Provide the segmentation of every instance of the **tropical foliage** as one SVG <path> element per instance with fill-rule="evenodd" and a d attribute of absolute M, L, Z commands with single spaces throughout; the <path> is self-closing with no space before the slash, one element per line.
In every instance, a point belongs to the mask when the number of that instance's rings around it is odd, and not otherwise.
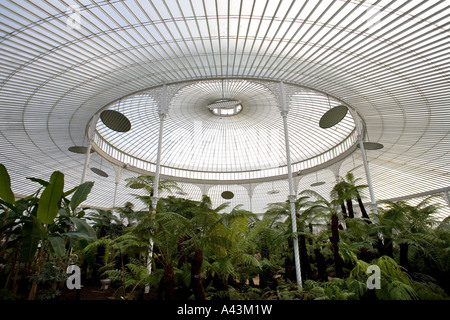
<path fill-rule="evenodd" d="M 78 207 L 87 197 L 93 186 L 93 182 L 86 182 L 67 191 L 64 191 L 64 176 L 61 172 L 55 171 L 48 181 L 34 178 L 27 178 L 39 186 L 36 192 L 26 197 L 16 200 L 11 189 L 9 176 L 4 166 L 0 165 L 0 259 L 1 266 L 0 273 L 3 292 L 7 297 L 22 297 L 32 300 L 47 297 L 53 297 L 61 287 L 66 277 L 66 271 L 69 264 L 77 263 L 74 251 L 88 243 L 96 241 L 96 233 L 84 218 L 85 211 Z"/>
<path fill-rule="evenodd" d="M 37 187 L 37 191 L 28 197 L 15 200 L 6 168 L 0 165 L 0 216 L 1 220 L 0 281 L 2 299 L 56 299 L 65 288 L 66 270 L 70 263 L 81 267 L 83 285 L 100 285 L 100 279 L 111 279 L 114 290 L 108 298 L 120 299 L 265 300 L 380 300 L 449 299 L 450 249 L 450 218 L 438 222 L 434 218 L 437 208 L 431 197 L 414 206 L 403 201 L 382 203 L 376 215 L 365 210 L 360 192 L 367 186 L 359 185 L 352 174 L 348 174 L 337 183 L 330 194 L 325 196 L 309 190 L 301 191 L 295 203 L 303 285 L 300 289 L 296 284 L 290 209 L 288 202 L 270 204 L 261 217 L 240 207 L 228 208 L 228 203 L 215 207 L 206 195 L 199 202 L 172 196 L 159 199 L 155 212 L 152 208 L 154 181 L 152 177 L 141 176 L 127 180 L 130 189 L 143 189 L 136 199 L 144 204 L 145 210 L 135 210 L 135 204 L 129 203 L 112 211 L 96 210 L 80 207 L 94 185 L 89 181 L 68 191 L 64 191 L 64 175 L 59 172 L 53 173 L 48 181 L 29 178 Z M 181 190 L 174 181 L 160 181 L 159 190 L 171 192 Z M 371 286 L 372 270 L 378 271 L 379 288 Z"/>

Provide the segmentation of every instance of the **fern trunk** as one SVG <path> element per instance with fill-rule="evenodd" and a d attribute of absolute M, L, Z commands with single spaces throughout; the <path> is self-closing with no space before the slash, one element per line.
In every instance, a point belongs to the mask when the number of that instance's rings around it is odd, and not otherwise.
<path fill-rule="evenodd" d="M 352 200 L 349 198 L 350 199 L 346 199 L 347 208 L 348 210 L 348 214 L 349 218 L 354 218 L 354 213 Z"/>
<path fill-rule="evenodd" d="M 174 300 L 175 296 L 174 294 L 176 285 L 175 280 L 174 270 L 172 264 L 167 264 L 164 269 L 164 273 L 162 278 L 161 279 L 159 284 L 158 293 L 159 298 L 164 298 L 167 300 Z"/>
<path fill-rule="evenodd" d="M 299 237 L 300 251 L 300 259 L 301 265 L 302 279 L 306 280 L 312 278 L 312 270 L 306 244 L 306 239 L 305 235 L 300 235 Z"/>
<path fill-rule="evenodd" d="M 400 265 L 406 269 L 409 270 L 408 253 L 409 246 L 408 243 L 402 243 L 399 245 L 400 249 Z"/>
<path fill-rule="evenodd" d="M 345 206 L 345 202 L 340 200 L 340 204 L 341 208 L 344 218 L 347 218 L 347 211 Z M 337 188 L 338 198 L 341 199 L 343 198 L 343 193 L 340 188 Z"/>
<path fill-rule="evenodd" d="M 294 252 L 293 251 L 293 243 L 292 239 L 288 239 L 288 253 L 285 258 L 285 277 L 291 281 L 294 282 L 296 281 L 296 276 L 295 265 L 293 260 L 291 257 L 290 253 Z"/>
<path fill-rule="evenodd" d="M 332 235 L 330 239 L 332 244 L 333 251 L 333 255 L 335 267 L 336 277 L 341 278 L 342 278 L 344 274 L 343 271 L 343 263 L 342 259 L 339 254 L 339 222 L 337 214 L 333 213 L 332 215 L 331 222 L 331 227 Z"/>
<path fill-rule="evenodd" d="M 370 224 L 372 223 L 368 215 L 364 205 L 360 196 L 358 194 L 357 199 L 358 203 L 362 216 L 363 220 L 364 218 L 366 222 Z"/>
<path fill-rule="evenodd" d="M 326 271 L 326 263 L 325 258 L 319 249 L 315 248 L 314 251 L 316 259 L 317 265 L 317 279 L 320 280 L 327 281 L 328 279 L 328 275 Z"/>
<path fill-rule="evenodd" d="M 383 255 L 384 255 L 388 256 L 392 258 L 394 257 L 393 252 L 393 243 L 391 238 L 385 237 L 384 241 L 384 245 L 383 250 L 384 250 Z"/>
<path fill-rule="evenodd" d="M 203 254 L 202 250 L 198 249 L 196 250 L 195 251 L 194 256 L 191 262 L 191 286 L 193 290 L 195 300 L 205 300 L 206 298 L 203 285 L 200 276 L 201 267 L 203 260 Z"/>

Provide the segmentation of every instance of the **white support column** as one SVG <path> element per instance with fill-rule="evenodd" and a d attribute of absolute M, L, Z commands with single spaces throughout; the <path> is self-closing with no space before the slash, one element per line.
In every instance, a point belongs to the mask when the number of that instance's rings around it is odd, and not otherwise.
<path fill-rule="evenodd" d="M 96 124 L 98 120 L 99 116 L 99 114 L 95 114 L 92 118 L 88 129 L 88 142 L 85 160 L 82 176 L 81 181 L 82 184 L 86 181 L 87 172 L 87 168 L 88 170 L 91 154 L 92 144 L 93 140 L 93 136 Z"/>
<path fill-rule="evenodd" d="M 249 199 L 249 211 L 252 212 L 253 212 L 253 209 L 252 200 L 255 187 L 256 186 L 252 183 L 251 183 L 247 185 L 243 185 L 247 190 L 248 191 Z"/>
<path fill-rule="evenodd" d="M 294 194 L 297 195 L 298 195 L 299 191 L 298 188 L 299 190 L 299 183 L 301 179 L 300 176 L 295 176 L 297 177 L 293 177 L 293 182 Z"/>
<path fill-rule="evenodd" d="M 202 196 L 207 196 L 210 188 L 211 188 L 211 185 L 209 185 L 203 184 L 199 186 L 202 193 Z"/>
<path fill-rule="evenodd" d="M 113 165 L 113 166 L 115 173 L 115 188 L 113 202 L 113 207 L 117 206 L 116 205 L 116 201 L 117 197 L 118 188 L 122 174 L 123 170 L 123 168 L 119 166 L 115 165 Z"/>
<path fill-rule="evenodd" d="M 376 200 L 374 194 L 373 186 L 370 173 L 369 165 L 367 159 L 366 152 L 364 146 L 363 139 L 362 126 L 359 118 L 357 113 L 352 111 L 352 115 L 354 119 L 358 135 L 358 141 L 362 156 L 367 181 L 371 200 L 372 210 L 374 214 L 377 214 L 377 205 Z"/>
<path fill-rule="evenodd" d="M 87 174 L 87 170 L 89 166 L 90 159 L 91 153 L 91 142 L 89 141 L 88 143 L 84 166 L 82 176 L 81 183 L 84 183 L 86 180 Z"/>
<path fill-rule="evenodd" d="M 159 193 L 160 171 L 161 156 L 162 148 L 163 132 L 164 128 L 164 124 L 167 114 L 168 107 L 167 106 L 167 87 L 168 86 L 164 85 L 161 93 L 159 110 L 160 124 L 158 144 L 157 155 L 157 160 L 155 174 L 153 191 L 152 204 L 152 214 L 156 213 L 156 206 L 159 199 Z"/>
<path fill-rule="evenodd" d="M 163 131 L 164 127 L 164 123 L 166 116 L 166 114 L 162 113 L 158 116 L 160 116 L 160 126 L 158 143 L 157 156 L 156 171 L 155 169 L 154 187 L 152 201 L 153 213 L 157 212 L 156 211 L 156 208 L 157 202 L 159 199 L 159 191 L 160 169 L 161 155 L 162 147 Z"/>
<path fill-rule="evenodd" d="M 295 264 L 297 284 L 301 289 L 302 285 L 302 281 L 300 263 L 299 248 L 297 232 L 296 215 L 295 205 L 296 195 L 294 189 L 292 171 L 290 153 L 290 144 L 289 139 L 287 118 L 288 110 L 286 105 L 285 98 L 284 86 L 282 82 L 280 84 L 280 101 L 281 105 L 280 107 L 283 120 L 286 154 L 288 172 L 289 192 L 289 196 L 290 210 L 292 226 Z"/>
<path fill-rule="evenodd" d="M 336 183 L 339 183 L 340 181 L 340 175 L 339 177 L 340 167 L 341 163 L 334 163 L 332 167 L 332 171 L 335 177 Z"/>
<path fill-rule="evenodd" d="M 167 99 L 167 86 L 164 84 L 160 98 L 159 112 L 160 122 L 159 135 L 158 140 L 157 159 L 154 182 L 153 186 L 152 207 L 152 214 L 156 214 L 156 208 L 159 197 L 160 168 L 161 159 L 162 145 L 164 126 L 164 122 L 166 118 L 168 110 Z M 154 240 L 150 239 L 148 256 L 147 265 L 147 269 L 150 275 L 152 272 L 152 268 L 151 263 L 153 255 L 153 241 Z M 145 293 L 149 293 L 149 287 L 149 285 L 145 286 Z"/>

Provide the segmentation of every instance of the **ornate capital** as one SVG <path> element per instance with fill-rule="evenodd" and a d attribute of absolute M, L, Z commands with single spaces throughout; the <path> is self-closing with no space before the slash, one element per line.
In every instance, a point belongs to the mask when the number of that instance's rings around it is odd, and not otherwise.
<path fill-rule="evenodd" d="M 287 117 L 289 111 L 287 110 L 280 110 L 280 113 L 283 118 L 286 117 Z"/>

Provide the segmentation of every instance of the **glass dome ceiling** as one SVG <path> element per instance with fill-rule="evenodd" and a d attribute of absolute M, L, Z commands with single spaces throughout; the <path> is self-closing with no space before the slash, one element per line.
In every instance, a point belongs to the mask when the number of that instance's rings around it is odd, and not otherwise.
<path fill-rule="evenodd" d="M 239 181 L 286 177 L 287 173 L 286 156 L 283 124 L 277 100 L 277 86 L 273 82 L 238 79 L 223 79 L 221 80 L 205 80 L 173 85 L 177 89 L 169 103 L 168 117 L 164 125 L 163 148 L 161 162 L 161 174 L 173 178 L 185 178 L 191 180 L 215 180 L 215 183 L 227 183 Z M 302 171 L 325 163 L 341 155 L 355 144 L 357 136 L 354 122 L 350 113 L 338 124 L 332 128 L 324 130 L 318 126 L 319 120 L 326 111 L 341 102 L 310 89 L 292 85 L 285 85 L 289 111 L 289 119 L 292 166 L 294 171 Z M 110 161 L 116 160 L 121 164 L 127 164 L 130 170 L 134 168 L 154 172 L 156 167 L 159 126 L 159 107 L 158 98 L 160 87 L 143 91 L 114 102 L 107 107 L 108 111 L 113 110 L 126 116 L 132 124 L 132 129 L 126 133 L 110 129 L 100 118 L 97 123 L 94 139 L 95 147 L 107 155 Z M 234 115 L 220 117 L 210 112 L 211 105 L 234 106 L 241 105 L 242 109 Z"/>
<path fill-rule="evenodd" d="M 223 99 L 215 85 L 223 79 L 242 87 L 238 80 L 252 84 L 283 83 L 321 93 L 314 98 L 330 96 L 357 111 L 365 125 L 365 141 L 384 144 L 384 149 L 367 151 L 375 194 L 377 200 L 418 198 L 430 194 L 448 194 L 441 199 L 447 204 L 450 187 L 450 86 L 449 41 L 450 1 L 368 0 L 354 1 L 332 0 L 315 1 L 297 0 L 182 0 L 125 1 L 57 0 L 39 1 L 1 0 L 0 7 L 0 159 L 12 176 L 12 187 L 18 196 L 33 192 L 35 186 L 24 177 L 48 178 L 53 170 L 60 170 L 65 174 L 68 188 L 80 183 L 86 155 L 69 151 L 72 146 L 88 146 L 86 135 L 89 122 L 104 107 L 128 110 L 113 104 L 121 99 L 129 104 L 136 99 L 152 103 L 152 99 L 139 93 L 155 90 L 165 84 L 187 84 L 179 90 L 188 90 L 201 83 L 205 86 L 203 95 L 209 97 L 202 107 Z M 255 99 L 247 90 L 232 89 L 240 96 L 228 98 L 242 101 L 242 112 L 230 117 L 219 117 L 206 110 L 196 111 L 202 126 L 191 121 L 181 121 L 183 115 L 192 119 L 194 110 L 183 108 L 184 102 L 174 95 L 167 118 L 162 158 L 165 170 L 178 170 L 200 176 L 209 172 L 235 174 L 240 171 L 250 172 L 260 164 L 263 171 L 284 165 L 283 155 L 274 150 L 270 159 L 227 161 L 221 153 L 221 170 L 210 163 L 201 164 L 191 160 L 175 146 L 180 138 L 187 139 L 187 133 L 208 132 L 208 142 L 232 138 L 244 143 L 255 135 L 219 132 L 215 136 L 208 129 L 222 120 L 222 130 L 231 128 L 254 111 L 248 104 Z M 210 195 L 215 205 L 224 201 L 219 195 L 228 189 L 235 194 L 231 204 L 240 204 L 262 213 L 267 203 L 286 200 L 288 189 L 286 180 L 277 180 L 274 187 L 280 193 L 269 195 L 271 182 L 203 186 L 183 181 L 183 189 L 191 199 L 199 199 L 203 193 Z M 137 173 L 125 169 L 116 185 L 117 161 L 105 161 L 106 153 L 99 156 L 100 150 L 91 156 L 90 166 L 100 168 L 108 173 L 108 178 L 98 176 L 88 170 L 87 179 L 96 183 L 87 203 L 109 209 L 113 204 L 110 194 L 118 187 L 118 204 L 134 200 L 122 179 Z M 310 165 L 326 183 L 316 189 L 325 195 L 335 180 L 335 166 L 341 175 L 350 170 L 365 181 L 360 149 L 350 149 L 332 167 Z M 155 138 L 142 135 L 157 122 L 157 111 L 139 106 L 139 114 L 127 114 L 131 121 L 131 130 L 122 135 L 138 133 L 149 143 Z M 100 124 L 97 131 L 104 138 L 114 142 L 114 146 L 152 164 L 155 160 L 149 148 L 140 149 L 136 142 L 125 146 L 114 132 L 101 131 Z M 336 136 L 330 145 L 313 145 L 291 150 L 296 161 L 303 161 L 331 148 L 344 138 Z M 298 191 L 309 187 L 316 179 L 316 174 L 307 170 L 295 180 Z M 291 112 L 290 129 L 294 130 L 304 114 Z M 280 117 L 275 108 L 258 112 L 255 116 L 276 114 L 279 127 Z M 320 130 L 309 125 L 300 131 L 305 134 Z M 200 94 L 193 94 L 185 99 L 192 102 L 201 100 Z M 134 127 L 144 118 L 149 128 Z M 328 106 L 324 99 L 315 108 Z M 166 171 L 166 176 L 184 176 Z M 242 144 L 235 150 L 243 150 L 243 157 L 246 151 Z M 272 178 L 283 174 L 269 173 Z M 208 91 L 207 83 L 212 85 L 212 92 Z M 330 134 L 323 143 L 329 143 Z"/>

